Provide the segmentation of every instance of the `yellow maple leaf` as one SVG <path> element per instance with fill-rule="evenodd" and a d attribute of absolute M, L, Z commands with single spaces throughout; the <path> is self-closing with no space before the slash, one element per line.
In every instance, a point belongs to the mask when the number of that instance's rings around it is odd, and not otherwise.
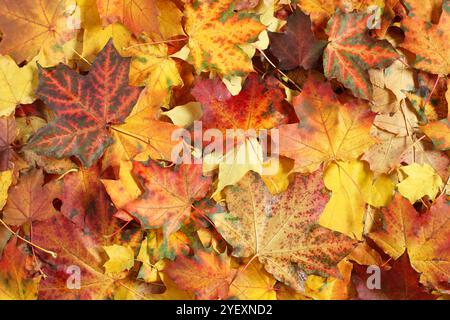
<path fill-rule="evenodd" d="M 31 63 L 21 68 L 19 68 L 11 57 L 7 56 L 0 56 L 0 116 L 7 116 L 14 112 L 17 105 L 22 104 L 28 104 L 34 102 L 34 91 L 37 84 L 37 80 L 34 71 L 37 69 L 32 67 Z"/>
<path fill-rule="evenodd" d="M 410 165 L 401 167 L 399 170 L 406 176 L 397 186 L 398 191 L 412 203 L 414 203 L 427 194 L 433 201 L 443 184 L 442 179 L 430 165 L 426 164 L 420 165 L 415 163 Z"/>
<path fill-rule="evenodd" d="M 242 300 L 276 300 L 276 292 L 274 288 L 276 281 L 270 274 L 265 271 L 263 265 L 256 260 L 246 267 L 244 266 L 239 269 L 236 277 L 230 287 L 229 296 Z"/>
<path fill-rule="evenodd" d="M 172 123 L 160 121 L 155 118 L 155 114 L 153 109 L 150 107 L 130 116 L 126 119 L 124 124 L 112 126 L 114 132 L 115 144 L 120 144 L 123 151 L 127 154 L 127 158 L 131 159 L 140 154 L 140 158 L 134 158 L 137 160 L 141 159 L 145 161 L 149 158 L 160 160 L 171 160 L 173 148 L 181 141 L 177 140 L 172 140 L 172 133 L 179 128 Z"/>
<path fill-rule="evenodd" d="M 109 259 L 104 265 L 106 273 L 119 273 L 126 270 L 130 270 L 134 264 L 134 254 L 133 250 L 129 247 L 113 244 L 115 245 L 109 246 L 105 246 L 103 247 L 107 254 Z"/>
<path fill-rule="evenodd" d="M 168 49 L 166 44 L 154 44 L 138 43 L 134 45 L 132 44 L 124 50 L 125 54 L 132 57 L 132 60 L 130 68 L 130 84 L 137 86 L 147 86 L 156 91 L 166 91 L 175 86 L 180 86 L 184 84 L 179 73 L 175 62 L 168 54 Z"/>
<path fill-rule="evenodd" d="M 217 188 L 213 196 L 217 194 L 227 186 L 235 184 L 244 177 L 247 172 L 252 171 L 262 174 L 264 161 L 262 147 L 256 138 L 250 137 L 246 139 L 239 145 L 228 151 L 225 155 L 217 154 L 208 154 L 204 157 L 203 164 L 203 172 L 209 172 L 219 167 L 218 183 Z"/>
<path fill-rule="evenodd" d="M 333 192 L 330 200 L 327 204 L 320 218 L 319 222 L 322 226 L 338 231 L 355 238 L 361 239 L 364 227 L 364 216 L 366 203 L 376 207 L 387 206 L 392 197 L 394 186 L 388 177 L 383 175 L 374 180 L 373 174 L 365 162 L 354 160 L 356 161 L 331 163 L 324 172 L 324 180 L 326 188 Z"/>
<path fill-rule="evenodd" d="M 257 20 L 256 15 L 250 13 L 234 12 L 234 1 L 230 0 L 221 0 L 213 2 L 197 1 L 191 5 L 186 6 L 185 11 L 186 23 L 185 28 L 189 38 L 190 57 L 198 73 L 208 70 L 217 72 L 221 77 L 241 76 L 253 70 L 250 58 L 245 53 L 239 46 L 243 44 L 255 41 L 259 35 L 266 27 Z"/>

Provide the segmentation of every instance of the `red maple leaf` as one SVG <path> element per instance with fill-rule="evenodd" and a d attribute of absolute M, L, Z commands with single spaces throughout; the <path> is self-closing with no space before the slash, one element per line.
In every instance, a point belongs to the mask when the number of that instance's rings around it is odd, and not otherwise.
<path fill-rule="evenodd" d="M 122 123 L 131 111 L 142 89 L 128 85 L 128 79 L 130 59 L 121 57 L 115 49 L 111 40 L 99 54 L 93 64 L 91 70 L 87 76 L 80 75 L 63 64 L 51 69 L 39 68 L 39 86 L 37 90 L 37 96 L 45 102 L 47 106 L 54 111 L 56 119 L 38 131 L 31 139 L 28 147 L 37 153 L 42 155 L 59 158 L 74 156 L 80 159 L 83 165 L 88 167 L 103 154 L 104 150 L 113 142 L 109 131 L 110 125 Z"/>

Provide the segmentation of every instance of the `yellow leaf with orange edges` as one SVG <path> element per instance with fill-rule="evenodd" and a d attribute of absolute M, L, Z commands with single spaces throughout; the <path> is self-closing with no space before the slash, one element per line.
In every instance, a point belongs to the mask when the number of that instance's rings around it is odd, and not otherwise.
<path fill-rule="evenodd" d="M 258 36 L 266 27 L 259 22 L 255 14 L 239 12 L 234 12 L 234 1 L 230 0 L 221 0 L 210 2 L 202 0 L 198 1 L 191 5 L 186 5 L 185 11 L 186 23 L 185 28 L 189 38 L 190 58 L 197 72 L 208 71 L 215 71 L 222 77 L 240 76 L 253 71 L 251 60 L 239 46 L 243 44 L 252 42 L 257 40 Z"/>
<path fill-rule="evenodd" d="M 321 164 L 336 160 L 343 160 L 350 161 L 356 159 L 376 142 L 370 135 L 370 130 L 376 115 L 371 112 L 367 104 L 359 100 L 353 99 L 344 104 L 339 101 L 330 84 L 310 76 L 301 93 L 292 101 L 298 118 L 300 122 L 279 126 L 280 142 L 280 154 L 295 160 L 294 171 L 304 173 L 316 171 Z"/>
<path fill-rule="evenodd" d="M 25 60 L 30 61 L 41 51 L 43 51 L 43 55 L 49 57 L 57 57 L 53 62 L 53 65 L 61 61 L 64 56 L 62 44 L 75 37 L 77 31 L 80 27 L 79 12 L 76 5 L 75 0 L 64 0 L 60 1 L 48 0 L 42 0 L 38 2 L 31 0 L 20 1 L 12 0 L 2 0 L 0 3 L 0 29 L 3 35 L 0 45 L 0 54 L 9 54 L 18 64 Z"/>

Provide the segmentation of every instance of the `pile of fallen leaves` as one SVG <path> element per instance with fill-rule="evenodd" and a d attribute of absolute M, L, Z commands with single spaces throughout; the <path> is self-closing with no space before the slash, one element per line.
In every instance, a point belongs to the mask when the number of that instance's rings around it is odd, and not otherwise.
<path fill-rule="evenodd" d="M 450 293 L 449 127 L 450 81 L 450 0 L 116 0 L 0 0 L 0 299 L 446 299 Z M 193 123 L 200 120 L 204 129 L 279 130 L 277 155 L 261 159 L 263 147 L 258 137 L 250 135 L 220 156 L 204 152 L 203 157 L 215 158 L 209 164 L 172 162 L 173 149 L 180 145 L 196 156 L 208 147 L 205 141 L 195 144 L 185 137 L 173 139 L 173 133 L 183 127 L 193 137 L 200 131 Z M 263 168 L 276 162 L 277 171 L 270 174 Z M 261 161 L 238 162 L 239 154 Z"/>

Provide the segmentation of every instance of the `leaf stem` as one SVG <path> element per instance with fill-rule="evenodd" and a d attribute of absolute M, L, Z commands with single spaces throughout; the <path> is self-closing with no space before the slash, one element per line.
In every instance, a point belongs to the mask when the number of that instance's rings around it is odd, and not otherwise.
<path fill-rule="evenodd" d="M 134 220 L 130 220 L 128 221 L 122 226 L 117 230 L 112 233 L 113 234 L 107 235 L 102 236 L 105 238 L 110 238 L 116 235 L 122 231 L 125 227 L 133 221 Z"/>
<path fill-rule="evenodd" d="M 54 252 L 43 248 L 20 236 L 15 232 L 1 219 L 0 218 L 0 223 L 12 234 L 16 236 L 18 238 L 32 246 L 50 255 L 54 258 L 57 258 L 57 254 Z"/>
<path fill-rule="evenodd" d="M 85 62 L 90 66 L 93 64 L 84 57 L 76 50 L 74 48 L 70 47 L 70 50 L 74 52 L 79 58 Z"/>
<path fill-rule="evenodd" d="M 276 67 L 276 66 L 263 51 L 264 50 L 258 49 L 260 48 L 255 47 L 263 56 L 275 69 L 278 72 L 283 76 L 291 83 L 295 86 L 297 90 L 302 91 L 302 88 L 295 82 L 291 79 L 282 71 Z"/>
<path fill-rule="evenodd" d="M 436 79 L 435 83 L 432 89 L 425 102 L 424 107 L 425 109 L 427 105 L 430 101 L 433 94 L 436 89 L 440 79 L 441 78 L 439 74 Z"/>
<path fill-rule="evenodd" d="M 148 140 L 146 140 L 138 136 L 125 131 L 123 131 L 113 126 L 110 126 L 111 129 L 125 135 L 133 138 L 145 143 L 145 144 L 149 144 Z"/>

